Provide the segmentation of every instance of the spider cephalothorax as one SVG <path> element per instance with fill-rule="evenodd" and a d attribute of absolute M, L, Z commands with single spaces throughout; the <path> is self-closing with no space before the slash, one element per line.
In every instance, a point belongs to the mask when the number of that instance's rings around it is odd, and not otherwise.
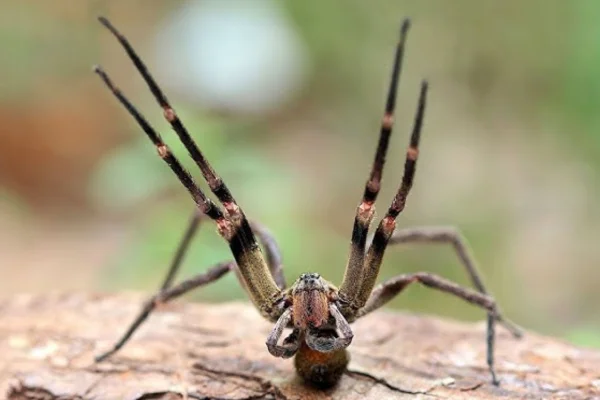
<path fill-rule="evenodd" d="M 272 335 L 268 337 L 267 344 L 269 350 L 273 355 L 287 357 L 294 355 L 304 341 L 313 351 L 328 352 L 345 348 L 350 344 L 353 336 L 347 322 L 340 312 L 337 304 L 338 296 L 337 289 L 331 284 L 322 278 L 315 272 L 301 275 L 287 292 L 287 307 L 280 316 Z M 281 333 L 279 326 L 288 326 L 294 329 L 284 341 L 283 346 L 276 345 Z M 340 332 L 341 336 L 329 334 L 330 332 Z"/>
<path fill-rule="evenodd" d="M 269 352 L 274 356 L 286 358 L 296 355 L 295 362 L 297 371 L 305 380 L 321 386 L 334 384 L 344 372 L 349 359 L 346 350 L 354 337 L 349 323 L 379 308 L 401 292 L 407 286 L 415 282 L 454 295 L 488 311 L 487 360 L 493 383 L 498 383 L 493 366 L 494 329 L 496 321 L 500 322 L 516 336 L 520 335 L 519 329 L 503 318 L 494 300 L 487 292 L 461 236 L 451 228 L 420 228 L 396 230 L 396 219 L 403 210 L 414 178 L 428 89 L 427 81 L 422 82 L 415 120 L 405 160 L 404 174 L 397 193 L 377 227 L 371 241 L 367 241 L 368 231 L 374 215 L 376 199 L 379 193 L 385 159 L 393 126 L 396 95 L 409 21 L 404 20 L 396 48 L 391 80 L 373 166 L 354 220 L 349 258 L 341 285 L 337 288 L 314 273 L 301 275 L 291 288 L 286 289 L 280 250 L 271 234 L 259 223 L 248 220 L 224 182 L 216 173 L 191 137 L 164 94 L 125 37 L 113 27 L 107 19 L 101 17 L 99 21 L 111 31 L 123 46 L 163 110 L 163 114 L 198 166 L 211 191 L 222 204 L 222 209 L 205 195 L 154 129 L 112 82 L 102 68 L 95 66 L 95 71 L 136 121 L 156 147 L 158 153 L 189 192 L 197 207 L 160 291 L 149 300 L 126 332 L 112 349 L 97 358 L 99 362 L 119 350 L 158 304 L 171 300 L 191 290 L 215 281 L 229 272 L 235 272 L 257 310 L 275 325 L 266 342 Z M 439 276 L 427 273 L 402 274 L 375 286 L 385 250 L 388 246 L 409 242 L 449 243 L 454 247 L 476 290 L 461 287 Z M 175 285 L 172 281 L 190 241 L 204 216 L 216 222 L 219 233 L 228 243 L 235 260 L 221 263 L 196 276 Z M 281 341 L 284 328 L 291 328 L 292 332 Z"/>
<path fill-rule="evenodd" d="M 315 273 L 301 275 L 291 288 L 292 312 L 292 316 L 293 326 L 300 330 L 315 329 L 323 327 L 328 323 L 330 316 L 329 308 L 330 302 L 335 300 L 335 289 L 327 282 L 321 278 L 319 274 Z"/>

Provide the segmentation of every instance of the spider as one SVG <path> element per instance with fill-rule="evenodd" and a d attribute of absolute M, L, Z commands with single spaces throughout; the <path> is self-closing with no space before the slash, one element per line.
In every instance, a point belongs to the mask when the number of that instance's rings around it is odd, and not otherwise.
<path fill-rule="evenodd" d="M 487 362 L 492 381 L 496 386 L 499 382 L 494 369 L 495 322 L 501 323 L 516 337 L 521 336 L 521 329 L 504 317 L 494 299 L 488 294 L 462 236 L 453 228 L 417 228 L 396 230 L 396 219 L 403 210 L 414 178 L 429 83 L 422 80 L 418 104 L 400 186 L 390 206 L 378 225 L 373 236 L 368 239 L 369 227 L 374 217 L 376 199 L 380 190 L 384 164 L 394 120 L 397 88 L 401 71 L 406 38 L 410 23 L 408 19 L 402 22 L 395 53 L 390 84 L 373 165 L 354 219 L 349 256 L 341 285 L 336 287 L 316 273 L 303 273 L 288 289 L 285 282 L 280 249 L 269 231 L 259 223 L 248 219 L 228 188 L 205 158 L 143 62 L 125 37 L 103 16 L 98 20 L 116 37 L 145 81 L 163 111 L 165 118 L 187 149 L 222 208 L 209 199 L 148 122 L 115 85 L 99 65 L 93 69 L 112 93 L 137 122 L 156 148 L 158 153 L 189 193 L 197 206 L 159 292 L 146 301 L 140 313 L 112 348 L 95 359 L 99 363 L 119 350 L 158 305 L 172 300 L 192 290 L 216 281 L 229 272 L 234 272 L 256 308 L 263 317 L 275 324 L 266 341 L 267 350 L 275 357 L 288 358 L 294 356 L 297 373 L 308 382 L 320 386 L 334 385 L 350 361 L 346 350 L 353 338 L 351 323 L 384 305 L 414 282 L 456 296 L 487 311 Z M 421 272 L 400 275 L 375 286 L 385 250 L 390 245 L 410 242 L 445 243 L 452 245 L 476 290 L 463 287 L 434 274 Z M 204 272 L 173 286 L 173 280 L 186 251 L 203 218 L 213 219 L 218 231 L 228 244 L 235 260 L 218 264 Z M 291 333 L 281 341 L 284 328 L 292 328 Z"/>

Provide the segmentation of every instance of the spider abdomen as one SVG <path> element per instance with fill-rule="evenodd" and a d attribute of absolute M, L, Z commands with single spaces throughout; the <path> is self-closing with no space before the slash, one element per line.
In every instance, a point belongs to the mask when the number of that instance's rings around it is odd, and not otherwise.
<path fill-rule="evenodd" d="M 337 383 L 346 369 L 350 358 L 346 349 L 342 349 L 324 353 L 311 349 L 307 344 L 303 342 L 295 356 L 294 363 L 297 374 L 306 382 L 314 386 L 321 388 L 331 387 Z"/>

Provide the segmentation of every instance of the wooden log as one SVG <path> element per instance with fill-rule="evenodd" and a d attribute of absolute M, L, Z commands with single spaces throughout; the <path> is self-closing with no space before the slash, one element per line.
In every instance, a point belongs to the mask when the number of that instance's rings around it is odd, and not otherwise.
<path fill-rule="evenodd" d="M 143 299 L 139 294 L 110 296 L 65 294 L 40 296 L 22 295 L 0 301 L 0 396 L 10 400 L 103 399 L 135 400 L 180 399 L 386 399 L 419 398 L 486 399 L 494 398 L 535 399 L 577 399 L 600 398 L 600 351 L 575 347 L 563 341 L 528 332 L 522 340 L 515 339 L 499 326 L 497 342 L 497 371 L 502 382 L 500 387 L 492 386 L 485 362 L 484 323 L 469 324 L 403 313 L 377 312 L 354 323 L 355 340 L 350 347 L 351 359 L 349 369 L 336 387 L 324 391 L 306 387 L 295 375 L 292 360 L 275 359 L 266 350 L 265 339 L 271 328 L 250 305 L 242 303 L 213 304 L 175 303 L 162 308 L 147 322 L 123 350 L 106 362 L 94 365 L 93 356 L 109 347 L 136 313 Z"/>

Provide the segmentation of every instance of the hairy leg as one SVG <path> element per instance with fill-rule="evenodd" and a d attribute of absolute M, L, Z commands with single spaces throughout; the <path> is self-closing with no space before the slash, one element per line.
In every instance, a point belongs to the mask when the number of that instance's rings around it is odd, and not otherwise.
<path fill-rule="evenodd" d="M 168 302 L 192 290 L 213 282 L 217 280 L 236 267 L 235 261 L 220 263 L 203 273 L 182 282 L 170 288 L 166 288 L 146 301 L 137 316 L 126 331 L 110 350 L 96 357 L 96 361 L 100 362 L 104 360 L 115 353 L 126 344 L 138 327 L 143 323 L 159 304 Z"/>
<path fill-rule="evenodd" d="M 265 252 L 269 269 L 275 281 L 280 289 L 285 289 L 285 279 L 284 275 L 281 249 L 273 236 L 265 226 L 255 221 L 250 221 L 250 226 L 255 232 Z M 186 254 L 192 239 L 197 232 L 204 215 L 195 210 L 188 223 L 188 226 L 179 244 L 167 273 L 161 286 L 161 291 L 170 287 L 181 265 Z M 238 276 L 243 284 L 242 276 Z"/>
<path fill-rule="evenodd" d="M 270 231 L 262 224 L 256 221 L 250 220 L 250 226 L 257 236 L 265 252 L 267 263 L 272 276 L 278 287 L 282 290 L 286 289 L 286 283 L 283 268 L 282 252 L 276 240 Z"/>
<path fill-rule="evenodd" d="M 166 302 L 162 298 L 166 296 L 170 299 L 172 295 L 183 287 L 186 292 L 200 286 L 218 279 L 223 275 L 216 276 L 224 264 L 220 264 L 202 274 L 183 282 L 172 289 L 168 290 L 172 285 L 174 279 L 182 263 L 192 239 L 197 232 L 203 217 L 201 213 L 195 211 L 189 221 L 188 226 L 180 243 L 163 282 L 160 291 L 146 302 L 141 311 L 130 325 L 119 341 L 115 344 L 113 349 L 97 358 L 98 361 L 105 359 L 120 349 L 129 339 L 147 318 L 156 305 L 156 302 Z M 255 230 L 257 235 L 265 250 L 267 257 L 267 262 L 276 282 L 281 285 L 281 289 L 285 289 L 285 281 L 283 273 L 283 269 L 281 253 L 280 249 L 274 238 L 264 226 L 255 222 L 251 222 L 251 227 Z M 225 263 L 228 267 L 222 274 L 232 270 L 236 271 L 236 275 L 243 285 L 244 281 L 237 271 L 236 264 L 232 262 Z M 203 277 L 210 279 L 215 278 L 202 284 Z M 188 283 L 193 285 L 197 283 L 199 284 L 188 289 Z"/>
<path fill-rule="evenodd" d="M 396 220 L 400 213 L 404 210 L 408 196 L 413 184 L 419 151 L 419 144 L 427 100 L 428 85 L 427 81 L 422 81 L 417 110 L 414 118 L 414 122 L 409 144 L 406 154 L 403 174 L 401 183 L 392 202 L 385 215 L 381 220 L 374 234 L 373 239 L 365 256 L 363 272 L 360 282 L 360 289 L 354 296 L 352 306 L 341 310 L 347 319 L 352 319 L 355 312 L 363 307 L 369 298 L 375 285 L 387 246 L 396 226 Z"/>
<path fill-rule="evenodd" d="M 381 123 L 379 139 L 371 171 L 366 185 L 361 202 L 357 208 L 352 233 L 350 250 L 347 265 L 339 293 L 340 299 L 351 307 L 355 297 L 359 290 L 363 269 L 365 253 L 365 247 L 369 226 L 373 218 L 375 210 L 374 204 L 380 190 L 385 161 L 393 126 L 398 84 L 401 72 L 406 38 L 410 23 L 408 19 L 403 21 L 395 52 L 394 61 L 383 118 Z"/>
<path fill-rule="evenodd" d="M 490 372 L 492 376 L 492 382 L 496 385 L 499 383 L 496 377 L 494 366 L 495 322 L 499 317 L 495 300 L 486 294 L 462 287 L 448 280 L 436 275 L 422 272 L 418 273 L 400 275 L 382 283 L 375 288 L 365 307 L 358 311 L 357 319 L 378 308 L 396 296 L 409 285 L 415 282 L 419 282 L 425 286 L 451 294 L 479 307 L 486 309 L 491 317 L 488 319 L 486 343 L 487 341 L 487 361 Z"/>
<path fill-rule="evenodd" d="M 396 230 L 391 237 L 388 245 L 415 243 L 438 244 L 450 244 L 454 249 L 461 263 L 464 267 L 474 287 L 481 293 L 488 294 L 476 264 L 475 260 L 468 247 L 467 242 L 463 235 L 453 227 L 416 227 L 406 229 Z M 497 311 L 497 320 L 516 337 L 521 337 L 523 333 L 521 328 L 509 320 L 505 319 L 498 306 Z"/>
<path fill-rule="evenodd" d="M 112 350 L 98 357 L 97 360 L 99 361 L 108 357 L 120 349 L 126 343 L 148 316 L 155 307 L 154 300 L 160 296 L 171 293 L 169 289 L 172 285 L 174 279 L 182 263 L 192 239 L 197 232 L 203 217 L 201 213 L 195 211 L 190 220 L 187 228 L 178 246 L 175 254 L 161 287 L 160 291 L 149 300 L 145 304 L 141 311 L 127 329 L 121 339 L 117 342 Z M 251 222 L 251 227 L 255 230 L 257 235 L 265 250 L 270 270 L 281 289 L 285 289 L 285 282 L 280 248 L 271 234 L 264 226 L 255 222 Z M 237 277 L 245 288 L 243 279 L 237 270 L 235 263 L 228 271 L 232 269 L 236 272 Z M 196 279 L 200 279 L 203 275 L 199 275 L 175 287 L 174 290 L 187 282 L 192 282 Z M 212 269 L 204 273 L 207 275 L 214 275 Z"/>
<path fill-rule="evenodd" d="M 191 157 L 195 161 L 210 189 L 222 204 L 226 212 L 225 214 L 200 190 L 189 173 L 185 170 L 157 132 L 134 106 L 113 83 L 104 70 L 98 65 L 94 69 L 107 87 L 137 122 L 156 147 L 159 155 L 169 166 L 189 192 L 200 210 L 216 222 L 219 234 L 227 241 L 237 263 L 249 296 L 262 315 L 268 318 L 279 318 L 280 310 L 274 308 L 272 303 L 281 293 L 271 274 L 246 216 L 221 178 L 215 171 L 194 141 L 165 95 L 150 73 L 146 65 L 137 54 L 127 39 L 103 16 L 98 20 L 111 32 L 123 47 L 146 83 L 163 111 L 164 116 L 188 151 Z"/>

